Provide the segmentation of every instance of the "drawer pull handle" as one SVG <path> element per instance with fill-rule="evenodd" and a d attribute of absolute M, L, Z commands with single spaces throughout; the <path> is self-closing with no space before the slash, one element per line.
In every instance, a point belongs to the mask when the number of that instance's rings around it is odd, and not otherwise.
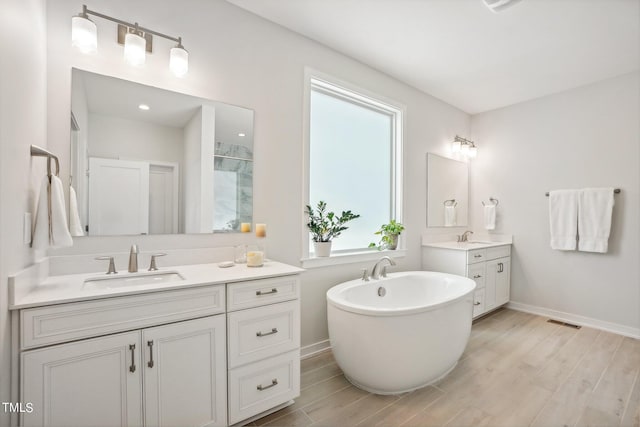
<path fill-rule="evenodd" d="M 268 386 L 259 385 L 257 386 L 257 390 L 259 391 L 263 391 L 270 388 L 275 386 L 278 384 L 278 380 L 273 378 L 271 384 L 267 385 Z"/>
<path fill-rule="evenodd" d="M 475 302 L 474 305 L 477 306 L 481 304 L 481 302 Z"/>
<path fill-rule="evenodd" d="M 133 345 L 129 345 L 129 349 L 131 352 L 131 364 L 129 368 L 129 370 L 131 373 L 135 372 L 136 368 L 135 363 L 135 344 L 131 344 Z"/>
<path fill-rule="evenodd" d="M 276 293 L 279 291 L 275 288 L 273 288 L 269 291 L 256 291 L 256 295 L 258 296 L 272 294 Z"/>
<path fill-rule="evenodd" d="M 154 364 L 153 357 L 153 347 L 154 341 L 152 340 L 147 341 L 150 351 L 150 361 L 148 362 L 148 366 L 149 368 L 153 368 Z"/>
<path fill-rule="evenodd" d="M 498 273 L 502 273 L 504 270 L 504 264 L 502 263 L 498 263 L 498 268 L 499 266 Z"/>
<path fill-rule="evenodd" d="M 480 258 L 483 256 L 481 254 L 478 254 L 474 255 L 474 258 Z"/>
<path fill-rule="evenodd" d="M 262 337 L 275 334 L 279 331 L 278 330 L 277 328 L 272 328 L 270 332 L 257 332 L 256 335 L 258 337 Z"/>
<path fill-rule="evenodd" d="M 481 275 L 474 275 L 473 278 L 475 279 L 480 278 L 483 276 Z"/>

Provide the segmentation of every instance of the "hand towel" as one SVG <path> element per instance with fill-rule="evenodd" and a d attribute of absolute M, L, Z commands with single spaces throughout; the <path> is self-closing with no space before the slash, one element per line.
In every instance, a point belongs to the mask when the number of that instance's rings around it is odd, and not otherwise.
<path fill-rule="evenodd" d="M 81 236 L 85 236 L 82 227 L 79 215 L 76 192 L 72 185 L 70 186 L 69 195 L 70 200 L 69 201 L 69 227 L 71 236 L 76 237 Z"/>
<path fill-rule="evenodd" d="M 484 217 L 484 226 L 486 230 L 494 230 L 496 222 L 496 205 L 483 205 Z"/>
<path fill-rule="evenodd" d="M 67 226 L 67 223 L 64 198 L 62 183 L 58 177 L 52 176 L 50 182 L 48 177 L 45 177 L 42 183 L 37 207 L 35 229 L 33 235 L 33 248 L 43 250 L 49 248 L 59 248 L 72 246 L 73 242 Z"/>
<path fill-rule="evenodd" d="M 580 251 L 604 253 L 608 252 L 608 240 L 610 233 L 612 213 L 614 202 L 614 188 L 587 188 L 580 192 L 578 204 L 578 234 L 579 236 L 578 247 Z"/>
<path fill-rule="evenodd" d="M 456 216 L 456 206 L 454 205 L 446 205 L 448 206 L 444 206 L 444 226 L 449 227 L 457 226 L 456 225 L 457 221 Z"/>
<path fill-rule="evenodd" d="M 578 200 L 579 190 L 556 190 L 550 192 L 549 197 L 550 233 L 551 238 L 550 240 L 551 248 L 559 250 L 575 250 L 577 242 L 578 222 Z"/>

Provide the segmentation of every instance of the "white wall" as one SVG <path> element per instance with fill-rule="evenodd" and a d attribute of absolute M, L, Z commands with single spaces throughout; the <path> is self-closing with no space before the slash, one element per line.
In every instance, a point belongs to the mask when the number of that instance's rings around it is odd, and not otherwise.
<path fill-rule="evenodd" d="M 70 42 L 70 17 L 80 11 L 81 4 L 76 1 L 58 0 L 48 6 L 49 48 L 48 134 L 51 145 L 64 155 L 69 137 L 68 116 L 71 66 L 82 69 L 250 108 L 255 110 L 254 221 L 268 224 L 268 251 L 271 258 L 298 266 L 302 251 L 302 142 L 304 66 L 309 66 L 407 105 L 405 152 L 405 205 L 406 243 L 410 254 L 398 264 L 401 269 L 420 269 L 420 234 L 425 231 L 426 151 L 445 153 L 447 143 L 455 134 L 468 135 L 470 117 L 463 112 L 356 61 L 225 2 L 193 0 L 178 2 L 165 2 L 160 9 L 152 0 L 102 2 L 95 0 L 86 2 L 89 8 L 171 34 L 181 35 L 190 55 L 190 73 L 183 79 L 174 78 L 168 69 L 168 50 L 172 44 L 158 38 L 154 39 L 154 51 L 143 68 L 128 67 L 122 59 L 122 48 L 113 40 L 114 25 L 97 17 L 99 52 L 96 56 L 85 56 L 72 49 Z M 325 292 L 332 285 L 357 276 L 362 265 L 350 265 L 311 270 L 303 275 L 302 308 L 302 344 L 307 345 L 327 338 Z M 237 244 L 243 236 L 220 235 L 158 236 L 135 236 L 142 250 L 161 249 L 171 247 L 201 247 Z M 135 240 L 129 237 L 99 238 L 80 238 L 73 249 L 55 253 L 109 252 L 125 250 Z"/>
<path fill-rule="evenodd" d="M 499 199 L 497 232 L 503 231 L 514 235 L 512 278 L 512 301 L 537 306 L 625 326 L 640 331 L 640 226 L 640 171 L 640 74 L 634 73 L 565 92 L 478 115 L 472 117 L 472 134 L 479 147 L 478 158 L 472 162 L 471 188 L 474 225 L 478 230 L 481 226 L 481 201 L 493 196 Z M 616 196 L 608 254 L 556 251 L 549 248 L 548 199 L 544 193 L 555 188 L 620 187 L 623 191 Z"/>
<path fill-rule="evenodd" d="M 142 160 L 172 162 L 177 162 L 182 170 L 183 164 L 183 129 L 135 120 L 126 119 L 102 114 L 89 113 L 89 139 L 88 152 L 90 157 L 98 157 L 127 160 Z"/>
<path fill-rule="evenodd" d="M 0 340 L 0 402 L 10 402 L 10 327 L 7 306 L 8 297 L 7 276 L 33 262 L 34 254 L 28 245 L 23 244 L 22 228 L 24 212 L 33 211 L 35 203 L 35 192 L 46 173 L 46 160 L 42 158 L 31 158 L 29 152 L 30 143 L 46 147 L 46 43 L 45 0 L 3 0 L 0 15 L 0 102 Z M 9 425 L 9 415 L 0 409 L 0 425 Z"/>

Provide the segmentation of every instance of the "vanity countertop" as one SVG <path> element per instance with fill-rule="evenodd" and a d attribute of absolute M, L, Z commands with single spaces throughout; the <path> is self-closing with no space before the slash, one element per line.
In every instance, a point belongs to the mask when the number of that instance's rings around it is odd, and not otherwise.
<path fill-rule="evenodd" d="M 148 293 L 206 285 L 221 285 L 227 283 L 267 278 L 302 273 L 304 269 L 273 261 L 268 261 L 261 267 L 254 268 L 248 267 L 244 264 L 237 264 L 228 268 L 220 268 L 217 263 L 178 266 L 159 269 L 156 273 L 171 272 L 178 272 L 185 280 L 157 284 L 140 284 L 110 288 L 89 288 L 84 285 L 87 279 L 106 278 L 106 274 L 94 273 L 51 276 L 47 278 L 24 295 L 10 302 L 10 309 L 19 309 L 112 297 Z M 143 272 L 138 273 L 117 273 L 118 278 L 142 276 Z"/>
<path fill-rule="evenodd" d="M 429 247 L 449 249 L 465 251 L 495 247 L 499 246 L 510 245 L 512 242 L 506 242 L 502 241 L 498 242 L 478 241 L 462 242 L 448 241 L 443 242 L 423 243 L 422 247 Z"/>

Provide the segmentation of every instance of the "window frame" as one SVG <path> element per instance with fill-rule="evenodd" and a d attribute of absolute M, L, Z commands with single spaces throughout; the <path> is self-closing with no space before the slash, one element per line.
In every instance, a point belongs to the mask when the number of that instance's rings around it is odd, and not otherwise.
<path fill-rule="evenodd" d="M 311 95 L 312 89 L 357 105 L 387 114 L 392 115 L 392 142 L 390 183 L 391 205 L 390 219 L 394 219 L 399 222 L 403 222 L 403 147 L 404 143 L 406 107 L 402 104 L 386 97 L 305 66 L 303 134 L 303 179 L 302 194 L 303 206 L 309 204 L 310 188 L 310 160 Z M 385 254 L 390 254 L 396 257 L 406 256 L 405 242 L 402 237 L 399 242 L 398 249 L 391 251 L 380 251 L 368 248 L 356 248 L 347 250 L 333 251 L 331 257 L 325 258 L 317 258 L 310 250 L 310 241 L 309 232 L 306 226 L 306 215 L 302 208 L 302 265 L 306 268 L 336 264 L 341 264 L 376 259 Z"/>

